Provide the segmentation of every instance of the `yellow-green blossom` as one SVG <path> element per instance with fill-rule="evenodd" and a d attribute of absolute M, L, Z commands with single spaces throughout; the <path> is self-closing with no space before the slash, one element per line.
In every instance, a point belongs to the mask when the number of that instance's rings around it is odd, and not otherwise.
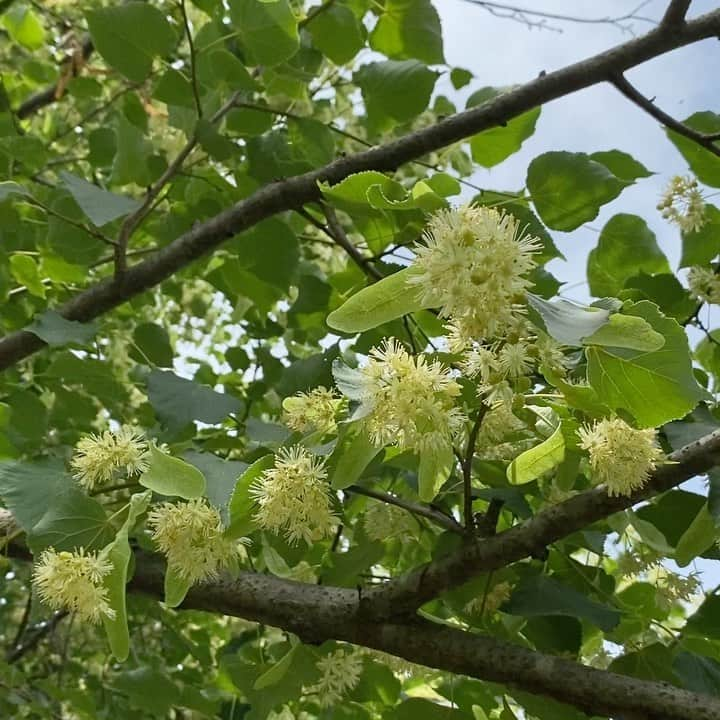
<path fill-rule="evenodd" d="M 417 522 L 409 512 L 395 505 L 380 501 L 370 500 L 363 518 L 363 522 L 366 534 L 370 539 L 382 542 L 394 538 L 398 538 L 404 541 L 412 540 L 417 534 L 418 526 Z"/>
<path fill-rule="evenodd" d="M 321 386 L 307 393 L 301 391 L 294 396 L 286 398 L 283 402 L 283 421 L 286 426 L 293 430 L 303 433 L 314 431 L 320 431 L 324 433 L 330 433 L 335 432 L 336 428 L 335 416 L 343 400 L 337 397 L 333 391 Z"/>
<path fill-rule="evenodd" d="M 720 304 L 720 276 L 715 271 L 708 267 L 694 266 L 688 270 L 687 281 L 691 293 L 701 300 L 713 304 Z"/>
<path fill-rule="evenodd" d="M 362 403 L 368 411 L 364 422 L 373 444 L 379 447 L 394 445 L 403 450 L 434 451 L 447 447 L 464 425 L 465 417 L 456 406 L 456 399 L 460 392 L 460 387 L 447 368 L 437 361 L 429 361 L 422 355 L 413 358 L 396 340 L 392 339 L 385 342 L 381 348 L 372 348 L 367 364 L 361 369 Z"/>
<path fill-rule="evenodd" d="M 83 437 L 77 444 L 71 462 L 74 477 L 86 490 L 91 490 L 97 485 L 105 484 L 121 471 L 130 477 L 140 474 L 147 469 L 149 458 L 148 444 L 140 430 L 126 425 L 121 427 L 116 431 L 108 431 Z"/>
<path fill-rule="evenodd" d="M 304 689 L 305 694 L 317 695 L 317 700 L 321 707 L 329 707 L 336 704 L 342 700 L 346 693 L 355 688 L 359 682 L 363 667 L 362 655 L 358 652 L 348 651 L 341 649 L 322 657 L 316 665 L 321 674 L 320 679 L 313 685 Z"/>
<path fill-rule="evenodd" d="M 524 310 L 525 294 L 532 283 L 526 276 L 536 265 L 533 255 L 541 249 L 540 240 L 531 236 L 523 236 L 519 223 L 513 216 L 495 208 L 467 205 L 458 209 L 441 210 L 430 219 L 424 238 L 425 244 L 417 248 L 409 282 L 416 286 L 420 300 L 428 306 L 439 307 L 441 316 L 449 319 L 449 338 L 453 349 L 462 349 L 472 342 L 490 338 L 500 338 Z"/>
<path fill-rule="evenodd" d="M 586 425 L 579 429 L 580 446 L 589 452 L 590 462 L 593 476 L 596 481 L 605 485 L 609 496 L 630 495 L 645 485 L 651 473 L 663 457 L 662 450 L 657 446 L 655 429 L 635 429 L 619 418 L 606 418 L 590 426 Z"/>
<path fill-rule="evenodd" d="M 699 189 L 697 180 L 689 176 L 676 176 L 671 179 L 656 209 L 661 211 L 662 217 L 678 226 L 684 232 L 695 232 L 702 228 L 706 222 L 705 207 L 703 195 Z"/>
<path fill-rule="evenodd" d="M 152 537 L 160 550 L 166 557 L 168 565 L 176 574 L 192 584 L 217 577 L 221 569 L 232 567 L 237 561 L 242 551 L 238 541 L 225 537 L 223 525 L 218 511 L 203 498 L 198 498 L 186 502 L 166 503 L 152 509 L 148 517 L 148 525 L 152 532 Z"/>
<path fill-rule="evenodd" d="M 33 582 L 39 596 L 44 603 L 55 610 L 68 610 L 76 613 L 79 620 L 95 624 L 99 622 L 103 617 L 114 618 L 115 612 L 109 605 L 108 591 L 103 584 L 103 580 L 112 570 L 112 565 L 108 560 L 100 558 L 96 553 L 86 553 L 83 548 L 72 552 L 65 551 L 57 552 L 52 547 L 43 551 L 33 571 Z"/>
<path fill-rule="evenodd" d="M 309 453 L 304 447 L 297 445 L 292 447 L 279 449 L 274 466 L 264 472 L 257 482 L 250 488 L 250 493 L 259 506 L 254 518 L 262 528 L 277 533 L 283 532 L 289 542 L 296 543 L 302 538 L 309 544 L 332 534 L 337 524 L 337 519 L 332 510 L 332 505 L 326 467 L 322 459 Z"/>

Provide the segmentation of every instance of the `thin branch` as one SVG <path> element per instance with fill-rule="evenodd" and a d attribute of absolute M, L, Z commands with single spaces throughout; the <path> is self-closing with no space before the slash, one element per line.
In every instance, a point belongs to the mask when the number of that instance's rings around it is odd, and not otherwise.
<path fill-rule="evenodd" d="M 472 495 L 472 463 L 475 453 L 478 436 L 485 414 L 485 405 L 478 412 L 469 434 L 465 453 L 461 463 L 463 479 L 464 505 L 464 513 L 465 529 L 466 533 L 472 536 L 474 533 L 474 521 L 472 509 L 473 498 Z"/>
<path fill-rule="evenodd" d="M 671 0 L 661 22 L 662 27 L 675 29 L 683 25 L 692 0 Z"/>
<path fill-rule="evenodd" d="M 46 637 L 52 633 L 60 622 L 68 615 L 68 611 L 59 611 L 53 614 L 51 619 L 39 624 L 34 631 L 23 644 L 15 646 L 6 655 L 6 663 L 12 664 L 18 661 L 26 654 L 32 650 Z"/>
<path fill-rule="evenodd" d="M 372 498 L 402 508 L 415 515 L 426 518 L 448 530 L 455 533 L 460 534 L 464 533 L 463 527 L 450 516 L 430 506 L 406 500 L 397 496 L 381 491 L 363 487 L 356 485 L 350 485 L 345 491 Z"/>
<path fill-rule="evenodd" d="M 185 0 L 179 0 L 179 5 L 181 12 L 190 54 L 191 78 L 191 82 L 195 105 L 198 118 L 202 118 L 203 112 L 200 98 L 198 81 L 197 76 L 197 63 L 196 52 L 186 8 Z"/>
<path fill-rule="evenodd" d="M 87 322 L 171 277 L 176 272 L 218 247 L 237 234 L 278 213 L 301 207 L 322 198 L 319 181 L 335 184 L 354 173 L 367 170 L 388 171 L 482 131 L 506 122 L 537 106 L 605 81 L 612 76 L 672 50 L 720 34 L 720 10 L 715 10 L 686 23 L 679 32 L 671 34 L 657 29 L 600 54 L 537 78 L 493 98 L 480 105 L 448 117 L 432 125 L 410 133 L 384 145 L 341 158 L 322 168 L 266 185 L 232 207 L 194 226 L 146 260 L 128 269 L 121 281 L 108 279 L 88 288 L 56 310 L 67 319 Z M 19 330 L 0 339 L 0 370 L 9 367 L 44 347 L 45 343 L 33 333 Z"/>
<path fill-rule="evenodd" d="M 720 147 L 714 144 L 715 136 L 701 133 L 680 122 L 657 107 L 652 100 L 643 95 L 620 73 L 612 76 L 610 81 L 623 95 L 668 128 L 685 137 L 692 140 L 715 155 L 720 157 Z"/>
<path fill-rule="evenodd" d="M 327 221 L 327 233 L 352 259 L 368 276 L 375 280 L 382 279 L 383 275 L 372 265 L 370 261 L 361 254 L 348 238 L 341 224 L 333 207 L 326 203 L 322 203 L 323 211 Z"/>
<path fill-rule="evenodd" d="M 21 640 L 27 627 L 32 608 L 33 593 L 32 588 L 28 588 L 28 595 L 22 617 L 12 641 L 9 647 L 9 652 L 16 648 L 21 644 Z"/>

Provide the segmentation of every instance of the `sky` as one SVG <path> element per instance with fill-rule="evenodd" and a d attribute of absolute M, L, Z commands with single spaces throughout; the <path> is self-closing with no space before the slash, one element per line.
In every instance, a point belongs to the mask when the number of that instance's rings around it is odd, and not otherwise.
<path fill-rule="evenodd" d="M 557 245 L 568 261 L 555 260 L 547 268 L 568 285 L 563 291 L 567 298 L 584 301 L 589 298 L 585 277 L 586 254 L 597 244 L 598 234 L 609 218 L 620 212 L 635 213 L 647 220 L 674 269 L 680 257 L 680 232 L 661 218 L 655 207 L 666 183 L 674 175 L 688 173 L 687 165 L 657 122 L 606 83 L 589 88 L 543 106 L 535 133 L 516 154 L 490 170 L 479 168 L 472 180 L 480 186 L 506 190 L 523 188 L 528 164 L 536 156 L 552 150 L 592 153 L 616 148 L 629 153 L 656 174 L 624 190 L 620 197 L 602 208 L 597 219 L 570 233 L 551 231 Z M 541 70 L 550 72 L 631 39 L 632 34 L 613 25 L 599 24 L 587 25 L 547 20 L 557 31 L 528 27 L 513 20 L 495 17 L 469 0 L 436 0 L 435 4 L 441 17 L 447 63 L 471 70 L 476 77 L 463 92 L 463 97 L 486 85 L 501 86 L 519 84 L 535 78 Z M 655 97 L 659 107 L 681 120 L 699 110 L 720 111 L 718 69 L 720 65 L 720 41 L 707 40 L 660 57 L 628 72 L 627 77 L 647 97 Z M 590 18 L 623 16 L 638 6 L 638 0 L 506 0 L 519 7 Z M 637 14 L 659 20 L 668 0 L 651 0 Z M 688 18 L 716 8 L 719 3 L 708 0 L 694 0 Z M 639 21 L 622 21 L 640 36 L 654 25 Z"/>

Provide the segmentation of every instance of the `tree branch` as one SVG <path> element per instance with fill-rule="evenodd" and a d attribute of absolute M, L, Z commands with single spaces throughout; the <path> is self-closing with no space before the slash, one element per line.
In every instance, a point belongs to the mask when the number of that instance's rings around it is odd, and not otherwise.
<path fill-rule="evenodd" d="M 692 140 L 720 158 L 720 148 L 713 143 L 718 138 L 714 135 L 701 133 L 678 121 L 657 107 L 652 100 L 643 95 L 621 74 L 616 74 L 611 79 L 612 84 L 627 98 L 665 126 L 679 134 Z"/>
<path fill-rule="evenodd" d="M 57 310 L 67 319 L 86 322 L 160 283 L 182 268 L 211 251 L 230 238 L 271 216 L 320 199 L 319 181 L 335 184 L 351 174 L 365 170 L 389 171 L 426 154 L 503 123 L 539 105 L 601 82 L 630 68 L 679 47 L 720 34 L 720 9 L 687 22 L 678 33 L 670 34 L 658 29 L 593 57 L 539 77 L 473 108 L 449 117 L 431 126 L 408 134 L 385 145 L 339 159 L 322 168 L 267 185 L 234 206 L 195 226 L 147 260 L 134 266 L 115 279 L 109 279 L 87 289 Z M 45 343 L 27 330 L 6 335 L 0 342 L 0 371 L 42 348 Z"/>
<path fill-rule="evenodd" d="M 692 0 L 671 0 L 661 22 L 661 27 L 668 29 L 675 29 L 683 25 Z"/>
<path fill-rule="evenodd" d="M 645 487 L 628 496 L 610 497 L 602 486 L 579 494 L 563 502 L 545 509 L 525 522 L 498 534 L 464 546 L 432 562 L 365 594 L 363 604 L 369 616 L 382 619 L 408 615 L 430 600 L 447 591 L 463 584 L 480 573 L 498 569 L 532 555 L 551 544 L 593 523 L 676 486 L 694 476 L 705 472 L 720 461 L 720 429 L 669 455 L 668 462 L 657 469 Z"/>

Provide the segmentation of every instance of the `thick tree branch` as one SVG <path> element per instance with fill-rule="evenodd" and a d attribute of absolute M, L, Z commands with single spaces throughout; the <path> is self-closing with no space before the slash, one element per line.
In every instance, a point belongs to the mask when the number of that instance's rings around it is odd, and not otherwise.
<path fill-rule="evenodd" d="M 337 183 L 351 174 L 365 170 L 391 171 L 405 163 L 507 121 L 539 105 L 604 81 L 648 60 L 682 46 L 720 34 L 720 9 L 687 22 L 678 32 L 670 33 L 657 29 L 593 57 L 539 77 L 471 109 L 449 117 L 429 127 L 411 133 L 385 145 L 339 159 L 326 167 L 267 185 L 229 209 L 195 226 L 147 260 L 134 266 L 116 278 L 106 280 L 89 288 L 58 309 L 65 318 L 83 322 L 96 317 L 165 280 L 178 270 L 211 251 L 230 238 L 271 216 L 321 199 L 318 181 Z M 8 335 L 0 341 L 0 369 L 6 368 L 42 348 L 44 344 L 37 336 L 25 330 Z"/>
<path fill-rule="evenodd" d="M 635 88 L 621 73 L 612 77 L 611 82 L 623 95 L 669 129 L 692 140 L 712 153 L 720 157 L 720 148 L 713 143 L 718 138 L 714 135 L 700 133 L 672 117 L 656 106 L 652 100 L 646 97 Z"/>
<path fill-rule="evenodd" d="M 685 18 L 690 6 L 692 0 L 671 0 L 661 22 L 661 27 L 675 29 L 682 25 L 685 21 Z"/>
<path fill-rule="evenodd" d="M 629 496 L 609 497 L 603 486 L 584 492 L 542 511 L 527 521 L 498 534 L 464 546 L 449 554 L 379 588 L 371 589 L 363 598 L 364 609 L 371 617 L 388 619 L 399 616 L 406 616 L 430 600 L 446 591 L 463 584 L 480 573 L 495 570 L 532 555 L 549 545 L 593 523 L 676 486 L 693 476 L 704 473 L 720 461 L 720 431 L 716 431 L 668 456 L 669 462 L 658 469 L 645 487 Z"/>

